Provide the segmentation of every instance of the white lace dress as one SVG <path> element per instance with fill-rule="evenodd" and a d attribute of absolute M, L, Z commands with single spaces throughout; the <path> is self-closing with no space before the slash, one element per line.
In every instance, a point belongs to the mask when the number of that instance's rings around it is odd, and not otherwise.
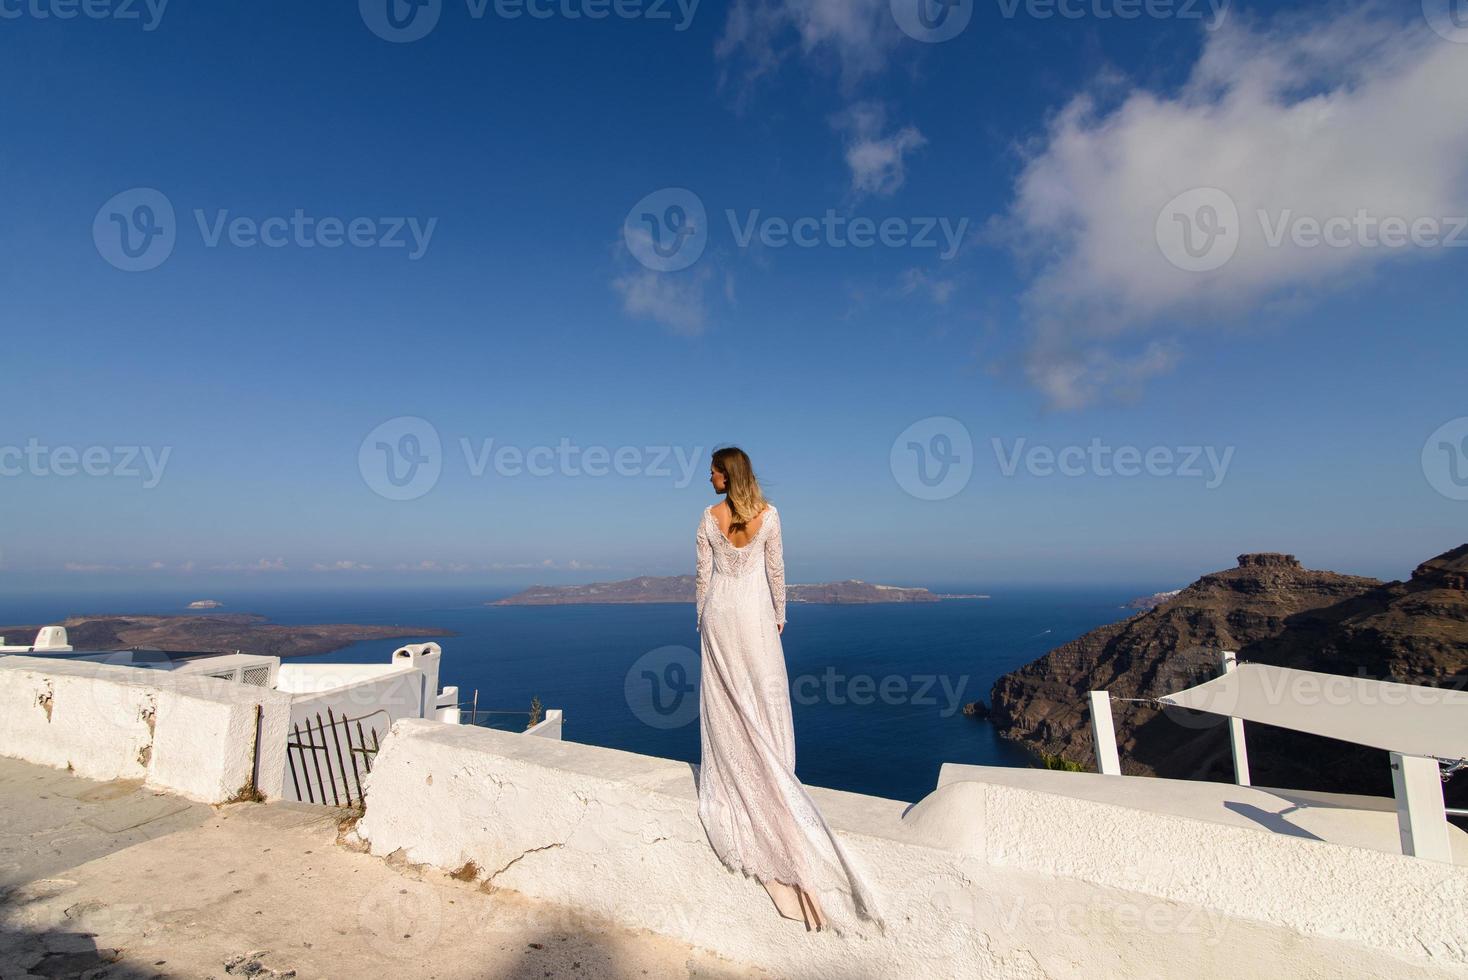
<path fill-rule="evenodd" d="M 884 925 L 870 888 L 795 775 L 795 744 L 787 673 L 777 624 L 785 623 L 785 587 L 780 518 L 774 507 L 769 505 L 753 538 L 744 547 L 735 547 L 721 531 L 711 508 L 704 511 L 696 535 L 696 606 L 701 649 L 699 815 L 715 853 L 728 868 L 760 879 L 798 885 L 818 898 L 830 924 L 839 931 L 855 917 Z"/>

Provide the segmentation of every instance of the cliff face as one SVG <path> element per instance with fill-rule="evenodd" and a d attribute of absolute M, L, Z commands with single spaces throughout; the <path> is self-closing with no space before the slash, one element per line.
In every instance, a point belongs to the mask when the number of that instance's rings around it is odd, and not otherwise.
<path fill-rule="evenodd" d="M 1462 686 L 1468 676 L 1468 544 L 1423 563 L 1408 581 L 1384 584 L 1374 579 L 1305 569 L 1291 555 L 1243 554 L 1236 568 L 1207 575 L 1152 611 L 1100 628 L 999 679 L 992 692 L 991 720 L 1002 734 L 1037 750 L 1091 767 L 1094 757 L 1085 695 L 1088 690 L 1108 689 L 1115 698 L 1153 698 L 1218 675 L 1220 650 L 1236 650 L 1242 660 L 1328 672 L 1425 684 Z M 1232 765 L 1226 727 L 1218 717 L 1119 702 L 1113 709 L 1124 772 L 1178 778 L 1232 779 Z M 1257 784 L 1389 795 L 1390 780 L 1384 753 L 1253 724 L 1248 727 L 1251 768 Z M 1450 785 L 1455 799 L 1468 789 L 1467 779 Z"/>

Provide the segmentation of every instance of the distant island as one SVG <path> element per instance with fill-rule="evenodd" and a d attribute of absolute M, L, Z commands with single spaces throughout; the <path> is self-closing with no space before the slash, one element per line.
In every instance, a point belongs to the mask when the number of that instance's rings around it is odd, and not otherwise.
<path fill-rule="evenodd" d="M 1149 611 L 1178 596 L 1182 590 L 1171 590 L 1140 597 L 1133 599 L 1126 603 L 1124 608 L 1145 611 Z"/>
<path fill-rule="evenodd" d="M 187 608 L 193 610 L 204 610 L 220 608 L 224 603 L 216 600 L 198 600 L 188 604 Z"/>
<path fill-rule="evenodd" d="M 436 628 L 339 624 L 289 626 L 269 623 L 264 617 L 250 614 L 216 614 L 204 616 L 143 616 L 121 615 L 76 616 L 57 624 L 67 628 L 69 644 L 77 651 L 111 651 L 137 648 L 181 652 L 239 652 L 285 658 L 330 652 L 364 640 L 453 636 L 452 632 Z M 34 642 L 39 626 L 0 627 L 7 643 L 24 646 Z"/>
<path fill-rule="evenodd" d="M 696 582 L 693 575 L 660 577 L 645 576 L 621 581 L 569 586 L 533 586 L 515 595 L 486 603 L 486 605 L 557 605 L 580 604 L 694 603 Z M 787 585 L 787 603 L 851 604 L 936 602 L 948 599 L 985 599 L 989 596 L 934 593 L 927 589 L 876 584 L 853 579 L 832 583 Z"/>

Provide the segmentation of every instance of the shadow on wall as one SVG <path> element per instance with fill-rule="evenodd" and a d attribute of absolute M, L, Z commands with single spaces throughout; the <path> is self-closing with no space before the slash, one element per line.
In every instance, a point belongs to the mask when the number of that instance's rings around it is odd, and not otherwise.
<path fill-rule="evenodd" d="M 1235 802 L 1225 802 L 1224 807 L 1254 821 L 1266 829 L 1276 833 L 1320 841 L 1324 839 L 1288 821 L 1288 815 L 1302 808 L 1295 806 L 1280 812 L 1271 812 L 1250 804 Z"/>

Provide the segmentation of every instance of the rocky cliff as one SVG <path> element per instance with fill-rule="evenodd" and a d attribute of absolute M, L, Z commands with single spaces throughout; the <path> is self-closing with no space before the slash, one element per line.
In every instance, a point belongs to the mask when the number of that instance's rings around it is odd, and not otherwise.
<path fill-rule="evenodd" d="M 1104 688 L 1120 698 L 1154 698 L 1217 675 L 1220 650 L 1236 650 L 1242 660 L 1328 672 L 1433 685 L 1468 686 L 1468 544 L 1421 564 L 1407 582 L 1382 583 L 1374 579 L 1306 569 L 1290 554 L 1242 554 L 1237 568 L 1207 575 L 1156 608 L 1096 630 L 999 679 L 992 691 L 991 719 L 1002 734 L 1041 752 L 1091 767 L 1094 759 L 1085 692 Z M 1131 702 L 1113 705 L 1124 772 L 1179 778 L 1232 779 L 1231 755 L 1225 726 L 1219 718 Z M 1257 784 L 1389 795 L 1391 780 L 1384 753 L 1251 723 L 1248 727 L 1252 775 Z M 1468 796 L 1468 776 L 1449 785 L 1452 799 Z"/>

